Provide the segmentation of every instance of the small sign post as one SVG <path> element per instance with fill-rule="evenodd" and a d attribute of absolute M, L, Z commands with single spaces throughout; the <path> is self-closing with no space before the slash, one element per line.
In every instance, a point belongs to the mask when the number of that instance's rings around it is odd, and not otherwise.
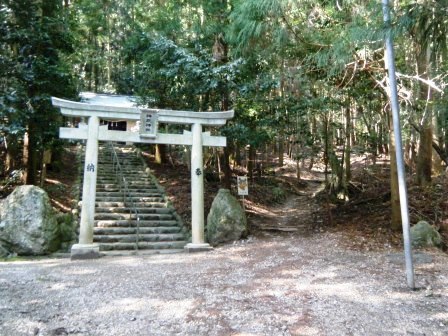
<path fill-rule="evenodd" d="M 247 196 L 248 194 L 248 183 L 247 176 L 237 176 L 237 181 L 238 195 L 241 195 L 242 197 L 243 209 L 245 210 L 244 200 L 244 196 Z"/>

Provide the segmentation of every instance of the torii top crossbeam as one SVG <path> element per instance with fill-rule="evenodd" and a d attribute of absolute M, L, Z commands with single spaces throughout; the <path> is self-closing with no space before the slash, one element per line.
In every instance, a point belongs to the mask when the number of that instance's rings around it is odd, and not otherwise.
<path fill-rule="evenodd" d="M 141 113 L 154 113 L 158 115 L 158 122 L 172 124 L 190 124 L 198 123 L 204 126 L 220 126 L 225 124 L 227 120 L 232 118 L 234 114 L 234 110 L 222 112 L 199 112 L 159 109 L 139 108 L 130 99 L 127 105 L 125 98 L 119 99 L 114 99 L 111 96 L 110 99 L 89 99 L 85 102 L 77 102 L 56 98 L 52 98 L 53 105 L 60 108 L 63 115 L 77 117 L 85 117 L 96 116 L 103 119 L 112 120 L 141 120 Z M 101 97 L 106 95 L 97 95 L 96 98 Z M 84 92 L 83 96 L 88 97 Z M 120 98 L 126 96 L 119 96 Z"/>
<path fill-rule="evenodd" d="M 185 247 L 189 251 L 194 251 L 207 249 L 211 247 L 204 241 L 204 199 L 202 146 L 226 146 L 226 137 L 211 136 L 209 132 L 203 133 L 202 126 L 220 126 L 233 117 L 235 111 L 215 112 L 197 112 L 142 108 L 137 107 L 132 97 L 124 96 L 105 95 L 90 93 L 81 93 L 84 102 L 75 102 L 52 97 L 53 106 L 60 108 L 62 114 L 69 117 L 88 117 L 88 125 L 82 123 L 76 128 L 60 127 L 60 138 L 87 140 L 85 160 L 79 243 L 73 246 L 71 251 L 72 259 L 99 257 L 99 247 L 93 243 L 93 234 L 98 152 L 98 141 L 118 141 L 168 144 L 191 145 L 191 177 L 192 223 L 192 242 Z M 100 126 L 100 119 L 110 121 L 117 120 L 124 120 L 137 124 L 140 120 L 140 127 L 134 127 L 134 130 L 119 131 L 107 129 L 107 125 Z M 157 132 L 158 123 L 191 125 L 191 131 L 184 130 L 184 134 L 167 134 Z"/>

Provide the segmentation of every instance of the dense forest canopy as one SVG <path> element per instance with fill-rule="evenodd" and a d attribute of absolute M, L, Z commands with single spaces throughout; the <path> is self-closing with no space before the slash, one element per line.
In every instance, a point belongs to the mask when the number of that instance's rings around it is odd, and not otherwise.
<path fill-rule="evenodd" d="M 143 102 L 154 107 L 200 111 L 235 109 L 236 116 L 221 132 L 228 137 L 228 147 L 222 152 L 220 161 L 226 184 L 230 183 L 230 164 L 240 165 L 242 149 L 248 148 L 248 175 L 252 174 L 258 153 L 275 147 L 281 166 L 284 152 L 297 161 L 307 160 L 312 167 L 315 160 L 322 160 L 328 173 L 328 190 L 335 195 L 348 193 L 351 174 L 350 158 L 353 153 L 372 157 L 393 152 L 394 140 L 391 134 L 390 109 L 388 96 L 387 67 L 384 63 L 384 25 L 380 1 L 240 0 L 100 0 L 3 0 L 0 6 L 0 119 L 1 152 L 0 175 L 5 176 L 20 168 L 25 167 L 27 183 L 36 184 L 44 150 L 51 147 L 56 154 L 59 145 L 57 129 L 64 121 L 50 103 L 51 95 L 75 100 L 80 90 L 135 95 Z M 393 1 L 392 12 L 392 34 L 394 39 L 406 165 L 419 184 L 424 185 L 448 163 L 448 113 L 446 97 L 448 1 L 443 0 Z M 27 149 L 21 159 L 24 143 Z M 394 174 L 392 169 L 391 182 L 393 186 Z"/>

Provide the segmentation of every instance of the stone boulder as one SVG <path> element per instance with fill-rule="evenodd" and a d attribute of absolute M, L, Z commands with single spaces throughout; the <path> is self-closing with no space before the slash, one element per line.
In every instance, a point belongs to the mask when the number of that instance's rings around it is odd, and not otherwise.
<path fill-rule="evenodd" d="M 8 250 L 8 254 L 27 255 L 43 255 L 55 251 L 59 246 L 59 232 L 56 218 L 56 214 L 51 205 L 49 197 L 44 190 L 38 187 L 30 185 L 27 185 L 18 187 L 5 199 L 0 203 L 0 249 L 0 253 L 5 254 Z"/>
<path fill-rule="evenodd" d="M 244 210 L 237 199 L 232 195 L 228 189 L 220 189 L 213 202 L 207 218 L 207 230 L 206 234 L 208 243 L 215 246 L 221 243 L 233 242 L 247 235 L 247 222 Z"/>
<path fill-rule="evenodd" d="M 415 247 L 420 247 L 439 246 L 442 242 L 441 236 L 435 228 L 425 221 L 420 221 L 412 227 L 410 231 L 412 244 Z"/>

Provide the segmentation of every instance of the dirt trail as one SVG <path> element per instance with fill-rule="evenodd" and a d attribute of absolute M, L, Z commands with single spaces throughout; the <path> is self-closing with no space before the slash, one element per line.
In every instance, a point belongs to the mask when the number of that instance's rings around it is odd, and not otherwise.
<path fill-rule="evenodd" d="M 319 218 L 318 211 L 320 206 L 314 197 L 318 191 L 322 190 L 323 186 L 322 181 L 314 179 L 315 180 L 303 180 L 301 190 L 288 195 L 287 200 L 283 203 L 262 211 L 258 211 L 249 217 L 249 222 L 252 228 L 256 228 L 257 234 L 269 234 L 269 232 L 289 232 L 304 235 L 308 234 L 315 229 L 318 223 L 323 220 Z"/>

